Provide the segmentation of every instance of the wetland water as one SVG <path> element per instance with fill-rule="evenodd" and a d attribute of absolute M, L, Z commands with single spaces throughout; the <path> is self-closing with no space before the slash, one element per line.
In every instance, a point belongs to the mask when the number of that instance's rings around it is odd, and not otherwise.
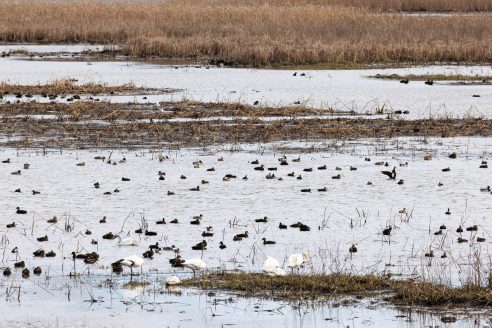
<path fill-rule="evenodd" d="M 130 62 L 116 62 L 56 61 L 56 57 L 49 61 L 30 60 L 25 57 L 10 57 L 0 58 L 0 81 L 12 83 L 31 84 L 44 83 L 63 78 L 75 78 L 81 83 L 98 82 L 113 84 L 135 83 L 137 86 L 179 89 L 183 91 L 170 94 L 147 96 L 147 98 L 131 96 L 107 96 L 101 98 L 119 102 L 153 102 L 186 99 L 207 102 L 240 102 L 252 104 L 257 100 L 260 105 L 277 106 L 288 106 L 298 101 L 307 106 L 329 108 L 342 111 L 353 110 L 359 113 L 374 113 L 381 109 L 385 112 L 392 112 L 396 110 L 409 111 L 404 117 L 410 119 L 443 116 L 462 117 L 466 115 L 492 117 L 492 87 L 488 85 L 454 85 L 449 81 L 436 81 L 433 86 L 425 85 L 423 81 L 412 81 L 407 85 L 401 84 L 396 80 L 386 80 L 367 78 L 379 74 L 431 74 L 492 76 L 491 66 L 435 66 L 394 69 L 344 70 L 319 70 L 297 71 L 297 76 L 293 76 L 294 70 L 244 69 L 197 66 L 155 65 Z M 51 51 L 68 51 L 71 47 L 56 47 Z M 45 53 L 50 49 L 46 46 L 40 46 L 40 51 Z M 85 46 L 75 46 L 72 51 L 81 51 Z M 15 50 L 15 46 L 4 47 L 2 51 Z M 29 46 L 26 50 L 35 51 L 38 46 Z"/>
<path fill-rule="evenodd" d="M 0 276 L 0 327 L 120 327 L 135 326 L 158 327 L 275 327 L 489 327 L 489 309 L 424 309 L 398 308 L 384 301 L 384 296 L 366 299 L 340 298 L 315 301 L 287 302 L 216 291 L 204 291 L 191 288 L 166 289 L 164 280 L 174 273 L 181 278 L 191 277 L 191 270 L 170 267 L 173 251 L 163 251 L 146 260 L 130 283 L 129 269 L 119 276 L 111 272 L 111 263 L 128 255 L 141 255 L 151 244 L 176 245 L 184 259 L 201 257 L 211 269 L 259 272 L 267 255 L 276 257 L 285 270 L 288 254 L 308 250 L 312 258 L 300 273 L 373 273 L 462 285 L 479 270 L 485 283 L 489 267 L 479 258 L 488 258 L 491 236 L 492 196 L 486 187 L 492 185 L 491 169 L 479 167 L 491 159 L 492 138 L 404 138 L 314 142 L 281 142 L 270 144 L 239 144 L 200 148 L 162 149 L 58 149 L 0 148 L 1 163 L 0 214 L 1 269 L 12 268 L 11 276 Z M 306 76 L 294 76 L 291 70 L 263 70 L 154 65 L 127 62 L 39 61 L 13 56 L 0 59 L 0 81 L 27 84 L 45 83 L 60 78 L 76 78 L 79 82 L 134 83 L 139 86 L 182 89 L 170 94 L 143 96 L 100 96 L 114 102 L 154 102 L 187 98 L 202 101 L 217 101 L 288 105 L 300 99 L 310 105 L 371 112 L 381 105 L 410 111 L 408 118 L 428 117 L 430 113 L 462 116 L 469 113 L 492 117 L 491 86 L 456 86 L 443 81 L 427 87 L 422 81 L 402 85 L 396 81 L 369 79 L 368 75 L 441 73 L 492 75 L 490 67 L 424 67 L 403 69 L 347 71 L 306 71 Z M 109 232 L 139 240 L 139 246 L 119 247 L 117 239 L 107 241 L 101 237 Z M 72 259 L 71 253 L 97 252 L 100 256 L 95 265 Z M 32 46 L 30 52 L 83 51 L 85 46 L 55 48 Z M 279 223 L 290 225 L 302 220 L 311 230 L 279 229 Z M 27 279 L 13 264 L 23 259 L 31 274 Z M 56 252 L 56 257 L 32 257 L 38 249 Z M 396 168 L 397 180 L 388 180 L 380 171 Z M 205 238 L 208 250 L 198 251 L 190 248 Z M 157 233 L 154 237 L 134 232 L 141 226 Z M 234 235 L 248 231 L 249 238 L 233 242 Z M 213 226 L 213 237 L 201 237 L 207 226 Z M 201 225 L 190 225 L 193 216 L 202 214 Z M 282 167 L 278 159 L 285 155 L 289 164 Z M 263 245 L 262 238 L 276 241 L 276 245 Z M 39 276 L 31 273 L 37 265 L 44 271 Z M 350 245 L 357 244 L 358 253 L 349 254 Z M 35 95 L 21 101 L 45 99 Z M 27 214 L 16 214 L 16 207 L 26 210 Z M 390 237 L 381 232 L 392 226 Z M 10 136 L 2 136 L 1 143 L 11 140 Z M 267 223 L 254 221 L 267 216 Z M 166 225 L 155 223 L 165 217 Z M 458 238 L 466 238 L 469 242 L 459 243 Z M 48 242 L 36 240 L 47 235 Z M 263 164 L 265 171 L 253 169 Z M 220 240 L 228 246 L 220 250 Z M 424 256 L 432 250 L 436 257 Z M 166 172 L 160 181 L 158 171 Z M 229 173 L 237 178 L 223 179 Z M 200 185 L 200 192 L 189 190 Z M 46 222 L 55 216 L 57 223 Z M 476 224 L 477 230 L 465 231 Z M 455 232 L 461 226 L 465 232 Z"/>

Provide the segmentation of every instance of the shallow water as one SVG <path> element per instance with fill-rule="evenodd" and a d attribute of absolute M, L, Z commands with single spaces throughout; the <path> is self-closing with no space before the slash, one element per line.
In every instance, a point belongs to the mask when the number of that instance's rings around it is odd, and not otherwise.
<path fill-rule="evenodd" d="M 261 105 L 276 106 L 291 105 L 298 100 L 307 106 L 327 108 L 346 111 L 351 110 L 361 113 L 374 113 L 380 109 L 390 113 L 396 110 L 411 111 L 403 117 L 411 119 L 441 116 L 457 116 L 462 117 L 466 115 L 492 117 L 492 87 L 488 85 L 475 85 L 457 86 L 445 81 L 436 82 L 433 86 L 426 86 L 423 81 L 415 81 L 405 85 L 393 80 L 370 79 L 366 77 L 378 74 L 433 74 L 438 73 L 449 74 L 492 75 L 492 69 L 488 66 L 434 66 L 393 69 L 345 70 L 314 70 L 306 71 L 306 76 L 293 76 L 294 70 L 247 69 L 229 68 L 154 65 L 129 62 L 82 62 L 30 61 L 20 57 L 0 58 L 1 71 L 0 81 L 14 83 L 31 84 L 44 83 L 66 77 L 78 79 L 80 83 L 91 82 L 102 82 L 112 84 L 120 84 L 132 82 L 139 86 L 182 89 L 183 91 L 170 94 L 147 97 L 124 96 L 100 97 L 103 99 L 118 102 L 144 102 L 177 101 L 185 99 L 209 102 L 241 102 L 251 104 L 258 100 Z"/>
<path fill-rule="evenodd" d="M 260 300 L 221 293 L 210 295 L 186 288 L 181 295 L 167 294 L 162 281 L 174 273 L 182 278 L 191 276 L 189 270 L 171 268 L 168 262 L 174 253 L 164 251 L 145 262 L 136 281 L 149 280 L 149 286 L 132 290 L 122 287 L 129 279 L 127 270 L 122 277 L 111 274 L 110 263 L 130 254 L 141 255 L 149 244 L 176 245 L 184 258 L 202 257 L 210 269 L 221 268 L 258 272 L 267 255 L 276 257 L 287 271 L 284 261 L 289 254 L 303 250 L 310 251 L 311 261 L 300 273 L 324 272 L 389 273 L 460 285 L 474 273 L 473 254 L 488 255 L 492 208 L 490 193 L 480 191 L 480 187 L 492 184 L 490 169 L 478 169 L 479 162 L 490 157 L 492 138 L 421 139 L 401 138 L 392 140 L 361 140 L 352 142 L 300 143 L 279 143 L 267 145 L 225 145 L 219 148 L 167 150 L 157 153 L 146 150 L 133 151 L 1 149 L 0 159 L 11 158 L 11 164 L 0 163 L 3 186 L 0 190 L 1 267 L 10 267 L 19 259 L 25 260 L 29 269 L 39 265 L 44 273 L 25 280 L 15 268 L 11 277 L 0 277 L 0 313 L 7 317 L 6 326 L 27 327 L 77 326 L 82 327 L 133 325 L 184 327 L 219 327 L 226 325 L 270 327 L 276 325 L 288 327 L 425 327 L 442 324 L 440 317 L 454 315 L 458 321 L 448 327 L 485 327 L 489 324 L 487 311 L 453 313 L 403 312 L 381 301 L 365 300 L 345 304 L 339 299 L 313 307 L 304 303 L 300 308 L 284 302 Z M 104 240 L 100 237 L 109 231 L 140 240 L 140 247 L 117 247 L 117 240 Z M 101 257 L 95 265 L 86 265 L 80 260 L 74 265 L 70 255 L 71 251 L 84 252 L 97 251 Z M 191 250 L 191 246 L 202 240 L 201 234 L 206 226 L 213 226 L 216 235 L 207 239 L 209 248 L 205 252 Z M 257 159 L 267 167 L 278 167 L 273 173 L 283 181 L 265 179 L 266 171 L 255 171 L 249 162 Z M 463 228 L 477 223 L 480 230 L 461 234 L 471 242 L 458 245 L 455 230 L 461 224 Z M 308 224 L 313 229 L 305 233 L 293 228 L 278 230 L 278 223 L 292 224 L 298 221 Z M 397 166 L 398 179 L 405 179 L 403 186 L 387 179 L 379 171 Z M 159 232 L 157 237 L 146 237 L 133 232 L 141 226 L 143 216 L 150 230 Z M 56 258 L 34 258 L 31 253 L 40 248 L 57 252 Z M 289 166 L 278 166 L 284 147 L 289 148 Z M 99 155 L 110 156 L 118 165 L 109 165 L 93 158 Z M 239 242 L 232 241 L 233 235 L 249 230 L 250 237 Z M 203 213 L 202 225 L 190 225 L 191 217 Z M 380 232 L 389 225 L 393 226 L 392 236 L 383 236 Z M 441 236 L 433 235 L 443 223 L 448 227 Z M 262 237 L 277 241 L 276 245 L 262 245 Z M 60 221 L 54 225 L 45 221 L 56 214 Z M 348 248 L 353 243 L 357 244 L 358 252 L 350 255 Z M 27 210 L 27 215 L 14 214 L 17 206 Z M 257 224 L 254 220 L 268 215 L 269 222 Z M 167 172 L 165 181 L 158 180 L 158 170 Z M 237 174 L 237 179 L 223 181 L 223 175 Z M 431 248 L 437 257 L 431 259 L 423 256 Z M 303 176 L 302 180 L 286 176 L 292 171 Z M 389 168 L 374 165 L 378 161 L 389 161 Z M 75 280 L 68 277 L 71 271 L 83 275 Z M 485 244 L 474 241 L 476 236 L 487 237 Z M 48 235 L 49 242 L 38 242 L 35 238 Z M 116 188 L 121 191 L 108 196 L 102 193 Z M 156 225 L 155 221 L 165 217 L 167 225 Z M 327 186 L 328 192 L 319 194 L 315 189 Z M 6 229 L 6 223 L 16 222 L 15 229 Z M 223 251 L 217 247 L 221 240 L 228 246 Z M 454 150 L 458 159 L 449 159 L 447 155 Z M 432 161 L 423 161 L 424 154 L 432 154 Z M 204 163 L 195 169 L 192 161 L 200 160 Z M 197 184 L 202 188 L 199 192 L 188 191 Z M 312 188 L 312 193 L 300 193 L 301 188 Z M 180 224 L 169 224 L 172 218 L 179 218 Z M 331 176 L 341 173 L 341 180 L 332 180 Z M 10 252 L 15 245 L 20 249 L 17 255 Z M 170 156 L 160 163 L 158 154 Z M 92 186 L 97 180 L 102 185 L 99 190 Z M 29 169 L 23 170 L 23 163 L 31 163 Z M 327 165 L 327 170 L 316 170 L 320 165 Z M 201 179 L 209 180 L 210 184 L 200 185 Z M 108 223 L 98 223 L 105 214 Z M 172 196 L 166 196 L 168 189 L 177 193 Z M 20 169 L 21 176 L 9 174 Z M 32 189 L 40 191 L 40 195 L 32 195 Z M 443 214 L 449 206 L 452 215 Z M 98 240 L 98 245 L 91 245 L 91 239 Z M 128 182 L 120 181 L 122 177 L 131 178 Z M 397 213 L 404 207 L 408 214 Z M 449 258 L 439 258 L 444 251 Z M 451 172 L 440 172 L 450 166 Z M 245 181 L 241 179 L 246 173 L 249 179 Z M 73 228 L 65 231 L 65 223 Z M 93 234 L 84 235 L 88 228 Z M 215 172 L 205 170 L 214 166 Z M 299 155 L 301 162 L 293 162 Z M 75 166 L 84 161 L 86 166 Z M 313 172 L 302 171 L 311 167 Z M 87 302 L 92 298 L 99 302 Z"/>
<path fill-rule="evenodd" d="M 160 281 L 152 281 L 151 285 L 140 287 L 125 287 L 125 281 L 112 281 L 112 285 L 96 280 L 75 280 L 63 279 L 63 284 L 54 277 L 47 285 L 42 282 L 43 288 L 35 286 L 39 279 L 32 279 L 31 286 L 23 285 L 19 302 L 15 297 L 7 301 L 0 299 L 0 313 L 3 318 L 1 327 L 127 327 L 134 326 L 157 327 L 222 327 L 226 326 L 247 327 L 270 327 L 275 326 L 299 328 L 306 327 L 424 327 L 442 325 L 442 318 L 454 317 L 457 322 L 444 325 L 448 327 L 487 327 L 489 310 L 474 311 L 437 309 L 432 310 L 396 308 L 382 301 L 376 299 L 356 300 L 352 299 L 318 302 L 290 302 L 253 298 L 245 298 L 237 295 L 218 292 L 203 293 L 192 289 L 174 288 L 168 291 Z"/>

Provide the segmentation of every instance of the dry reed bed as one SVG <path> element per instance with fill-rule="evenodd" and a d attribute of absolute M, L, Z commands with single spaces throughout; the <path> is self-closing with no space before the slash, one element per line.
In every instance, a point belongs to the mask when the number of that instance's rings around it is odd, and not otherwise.
<path fill-rule="evenodd" d="M 405 75 L 395 74 L 379 74 L 368 77 L 380 79 L 400 80 L 407 79 L 411 81 L 424 81 L 428 80 L 439 81 L 463 81 L 461 82 L 471 81 L 480 82 L 484 84 L 489 84 L 492 79 L 492 76 L 468 75 L 454 74 L 456 75 L 436 74 L 424 74 L 420 75 L 410 74 Z"/>
<path fill-rule="evenodd" d="M 435 283 L 419 282 L 412 280 L 395 280 L 384 276 L 372 275 L 331 274 L 327 275 L 292 275 L 271 277 L 263 274 L 249 273 L 212 273 L 203 277 L 186 280 L 182 283 L 186 286 L 194 286 L 206 289 L 214 289 L 243 292 L 248 295 L 261 296 L 289 299 L 308 298 L 322 298 L 337 297 L 349 295 L 360 297 L 380 295 L 396 304 L 436 306 L 443 305 L 489 305 L 492 301 L 492 288 L 488 286 L 482 287 L 474 285 L 469 285 L 455 288 Z"/>
<path fill-rule="evenodd" d="M 251 118 L 264 117 L 300 117 L 310 115 L 338 115 L 349 114 L 345 112 L 336 112 L 318 109 L 312 109 L 301 106 L 289 107 L 260 107 L 245 105 L 237 103 L 202 103 L 187 101 L 162 103 L 158 105 L 141 103 L 141 104 L 132 103 L 126 104 L 84 101 L 80 101 L 72 103 L 15 103 L 0 105 L 0 114 L 3 119 L 19 115 L 41 115 L 46 114 L 57 115 L 68 120 L 97 119 L 113 121 L 118 119 L 132 121 L 146 119 L 174 119 L 178 118 L 197 119 L 215 117 L 247 117 Z"/>
<path fill-rule="evenodd" d="M 10 13 L 0 16 L 0 41 L 10 42 L 73 43 L 85 42 L 123 45 L 122 52 L 127 55 L 139 57 L 161 56 L 166 57 L 192 58 L 233 65 L 263 66 L 304 65 L 350 65 L 376 63 L 408 62 L 412 63 L 449 62 L 479 63 L 492 61 L 492 15 L 407 16 L 383 14 L 369 10 L 327 5 L 324 1 L 292 1 L 284 4 L 279 1 L 258 0 L 221 2 L 208 0 L 190 1 L 171 0 L 163 3 L 105 3 L 96 1 L 48 2 L 0 2 L 0 12 Z M 465 5 L 465 1 L 453 0 L 454 6 Z M 382 1 L 381 9 L 388 6 L 389 1 Z"/>
<path fill-rule="evenodd" d="M 17 137 L 3 144 L 10 146 L 81 148 L 129 147 L 157 147 L 174 145 L 181 147 L 204 146 L 240 143 L 251 143 L 285 141 L 312 141 L 332 139 L 343 140 L 361 138 L 388 138 L 404 136 L 436 136 L 443 137 L 466 136 L 492 136 L 492 121 L 483 119 L 432 119 L 412 121 L 402 120 L 368 119 L 359 118 L 313 119 L 296 118 L 291 120 L 266 122 L 256 119 L 225 121 L 215 120 L 209 121 L 142 123 L 112 123 L 101 121 L 81 121 L 65 119 L 60 122 L 17 117 L 19 118 L 3 118 L 0 122 L 0 134 L 6 137 Z"/>
<path fill-rule="evenodd" d="M 84 94 L 89 95 L 112 94 L 150 94 L 171 92 L 174 90 L 168 89 L 159 89 L 138 87 L 132 83 L 112 86 L 112 85 L 94 83 L 78 84 L 76 80 L 67 78 L 52 81 L 52 82 L 46 84 L 28 85 L 12 84 L 4 82 L 0 83 L 0 98 L 3 95 L 13 94 L 26 95 L 64 95 L 68 94 L 77 95 Z"/>

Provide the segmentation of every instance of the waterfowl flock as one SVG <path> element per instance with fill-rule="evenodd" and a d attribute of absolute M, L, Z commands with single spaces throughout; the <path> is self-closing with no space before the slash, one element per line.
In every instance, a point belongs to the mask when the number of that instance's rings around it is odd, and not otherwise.
<path fill-rule="evenodd" d="M 199 159 L 184 159 L 138 154 L 117 159 L 113 153 L 90 158 L 85 154 L 82 166 L 79 158 L 64 160 L 65 170 L 75 176 L 76 192 L 71 191 L 68 183 L 63 191 L 35 181 L 49 166 L 40 166 L 34 158 L 25 164 L 25 158 L 7 157 L 0 168 L 6 176 L 10 210 L 4 213 L 3 233 L 9 238 L 8 254 L 0 267 L 6 278 L 18 274 L 26 279 L 33 278 L 25 269 L 34 274 L 53 272 L 57 264 L 49 258 L 62 258 L 67 264 L 64 274 L 77 274 L 97 271 L 109 274 L 138 274 L 153 269 L 164 271 L 179 270 L 196 275 L 210 269 L 223 268 L 258 271 L 271 275 L 308 272 L 310 268 L 331 265 L 334 256 L 353 261 L 374 257 L 374 249 L 383 249 L 388 254 L 398 246 L 402 252 L 411 252 L 415 258 L 454 258 L 457 245 L 467 244 L 471 247 L 488 242 L 488 230 L 481 218 L 488 212 L 471 214 L 451 200 L 441 203 L 423 228 L 415 225 L 421 194 L 412 189 L 424 187 L 437 193 L 455 192 L 462 167 L 453 165 L 462 159 L 455 151 L 444 156 L 446 165 L 430 166 L 438 156 L 423 155 L 403 161 L 385 156 L 345 156 L 346 162 L 309 154 L 290 156 L 243 154 L 234 159 L 224 156 L 207 155 Z M 485 158 L 480 158 L 468 170 L 480 171 L 482 185 L 477 185 L 469 192 L 475 196 L 492 198 Z M 71 196 L 71 208 L 56 208 L 51 198 L 62 201 L 65 191 Z M 407 232 L 413 236 L 413 249 L 399 244 Z M 414 175 L 427 166 L 431 179 L 419 179 Z M 22 236 L 30 241 L 28 245 L 17 242 Z M 422 241 L 421 234 L 428 236 L 425 244 L 414 245 Z M 150 159 L 152 169 L 141 166 Z M 375 206 L 386 211 L 384 215 L 371 207 Z M 173 277 L 167 285 L 178 284 Z M 49 206 L 43 207 L 42 202 L 48 202 Z M 138 168 L 147 173 L 140 175 Z M 38 191 L 26 193 L 22 190 Z"/>

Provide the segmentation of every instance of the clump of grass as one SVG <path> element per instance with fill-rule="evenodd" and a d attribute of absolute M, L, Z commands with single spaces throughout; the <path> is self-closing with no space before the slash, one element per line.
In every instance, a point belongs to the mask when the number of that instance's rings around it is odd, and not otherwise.
<path fill-rule="evenodd" d="M 423 74 L 419 75 L 411 74 L 406 75 L 394 74 L 376 74 L 378 75 L 368 76 L 371 78 L 383 79 L 398 80 L 403 80 L 407 79 L 411 81 L 424 81 L 428 80 L 441 81 L 481 81 L 485 82 L 491 80 L 492 80 L 492 76 L 469 75 L 455 74 L 450 75 L 442 74 Z"/>
<path fill-rule="evenodd" d="M 113 85 L 94 83 L 77 84 L 76 80 L 68 78 L 64 78 L 55 80 L 46 84 L 28 85 L 12 84 L 4 82 L 0 83 L 0 95 L 5 94 L 19 94 L 23 95 L 27 94 L 46 95 L 73 94 L 86 94 L 90 95 L 111 94 L 145 94 L 154 93 L 158 91 L 162 93 L 172 91 L 169 89 L 158 89 L 138 87 L 134 83 L 129 83 L 121 85 Z"/>
<path fill-rule="evenodd" d="M 391 286 L 388 278 L 381 276 L 370 275 L 362 276 L 343 274 L 321 275 L 290 275 L 273 277 L 257 273 L 229 273 L 223 272 L 207 275 L 197 279 L 190 279 L 183 282 L 184 286 L 198 286 L 204 288 L 215 288 L 229 290 L 240 291 L 252 294 L 270 292 L 276 295 L 283 295 L 289 297 L 303 295 L 317 296 L 329 294 L 362 294 L 377 291 L 382 291 L 386 290 Z"/>
<path fill-rule="evenodd" d="M 121 45 L 121 53 L 134 57 L 156 57 L 186 58 L 220 64 L 255 66 L 291 66 L 304 65 L 356 67 L 362 64 L 385 63 L 423 63 L 446 62 L 479 63 L 492 61 L 492 27 L 490 15 L 464 15 L 424 16 L 389 14 L 379 12 L 389 10 L 464 10 L 471 11 L 492 9 L 491 1 L 481 0 L 426 1 L 422 0 L 377 1 L 349 0 L 293 0 L 284 2 L 277 0 L 242 0 L 216 1 L 212 0 L 151 2 L 106 2 L 93 0 L 88 1 L 53 2 L 49 1 L 0 1 L 0 12 L 10 13 L 0 17 L 0 41 L 9 42 L 54 43 L 96 43 Z"/>
<path fill-rule="evenodd" d="M 455 305 L 486 305 L 492 303 L 492 288 L 488 286 L 468 285 L 461 287 L 452 287 L 436 283 L 424 282 L 419 282 L 412 280 L 397 280 L 381 275 L 366 275 L 338 274 L 322 275 L 290 275 L 273 277 L 258 273 L 233 273 L 219 272 L 209 274 L 199 278 L 188 279 L 183 281 L 183 286 L 193 286 L 206 289 L 214 289 L 243 292 L 247 295 L 273 296 L 287 299 L 309 297 L 315 298 L 330 296 L 346 296 L 350 295 L 359 297 L 381 295 L 396 304 L 433 306 L 454 304 Z"/>

